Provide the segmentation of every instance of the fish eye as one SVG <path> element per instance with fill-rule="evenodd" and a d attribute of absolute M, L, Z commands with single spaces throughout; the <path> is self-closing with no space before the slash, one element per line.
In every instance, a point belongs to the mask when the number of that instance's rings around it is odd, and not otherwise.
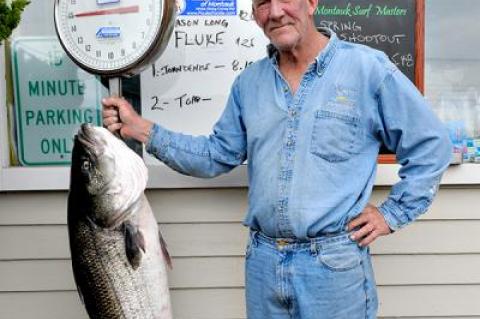
<path fill-rule="evenodd" d="M 84 160 L 82 164 L 82 170 L 85 171 L 89 171 L 91 167 L 91 164 L 89 160 Z"/>

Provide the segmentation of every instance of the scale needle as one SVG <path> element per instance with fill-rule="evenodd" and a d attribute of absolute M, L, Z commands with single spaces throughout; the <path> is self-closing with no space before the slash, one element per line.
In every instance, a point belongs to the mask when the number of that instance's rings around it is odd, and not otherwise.
<path fill-rule="evenodd" d="M 112 9 L 108 9 L 92 11 L 88 12 L 79 13 L 75 14 L 75 17 L 83 17 L 92 16 L 103 15 L 118 14 L 135 13 L 139 12 L 139 8 L 138 4 L 133 6 L 116 8 Z"/>

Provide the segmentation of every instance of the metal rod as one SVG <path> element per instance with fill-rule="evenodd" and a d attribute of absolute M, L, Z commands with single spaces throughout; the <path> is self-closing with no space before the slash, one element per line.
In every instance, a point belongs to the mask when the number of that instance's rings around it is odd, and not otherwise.
<path fill-rule="evenodd" d="M 109 81 L 109 94 L 110 96 L 121 97 L 122 95 L 122 81 L 121 77 L 113 77 L 108 79 Z M 118 130 L 117 132 L 114 133 L 114 135 L 123 140 Z"/>
<path fill-rule="evenodd" d="M 109 78 L 109 90 L 110 96 L 122 97 L 122 81 L 121 77 L 111 77 L 113 78 Z"/>

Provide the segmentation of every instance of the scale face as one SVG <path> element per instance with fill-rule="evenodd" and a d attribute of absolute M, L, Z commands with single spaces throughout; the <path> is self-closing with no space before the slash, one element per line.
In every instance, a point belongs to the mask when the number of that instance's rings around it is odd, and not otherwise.
<path fill-rule="evenodd" d="M 58 36 L 63 47 L 69 56 L 81 67 L 91 73 L 109 76 L 132 75 L 140 72 L 142 68 L 155 59 L 165 48 L 172 31 L 175 18 L 175 0 L 55 0 L 55 25 Z"/>

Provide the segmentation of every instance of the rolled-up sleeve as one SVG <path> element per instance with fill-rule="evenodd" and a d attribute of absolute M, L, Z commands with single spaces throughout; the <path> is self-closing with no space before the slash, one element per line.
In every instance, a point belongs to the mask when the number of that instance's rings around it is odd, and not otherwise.
<path fill-rule="evenodd" d="M 246 133 L 242 118 L 240 98 L 237 78 L 232 87 L 225 110 L 218 121 L 215 125 L 212 133 L 208 136 L 192 136 L 174 132 L 155 124 L 152 128 L 148 142 L 146 144 L 146 151 L 153 155 L 173 169 L 183 174 L 198 177 L 213 177 L 229 171 L 243 162 L 246 158 Z"/>
<path fill-rule="evenodd" d="M 387 223 L 392 230 L 397 230 L 410 223 L 427 210 L 437 192 L 442 174 L 450 164 L 452 153 L 452 146 L 445 127 L 433 112 L 423 97 L 413 84 L 397 69 L 392 67 L 381 84 L 377 94 L 379 109 L 379 136 L 388 149 L 396 154 L 397 160 L 401 167 L 399 171 L 400 181 L 393 186 L 387 199 L 380 205 L 379 209 L 383 214 Z"/>

